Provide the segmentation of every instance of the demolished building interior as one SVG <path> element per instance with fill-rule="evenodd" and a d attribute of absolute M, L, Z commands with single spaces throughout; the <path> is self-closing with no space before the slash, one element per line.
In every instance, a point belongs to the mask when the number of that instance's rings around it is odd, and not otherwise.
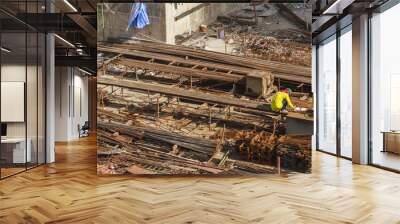
<path fill-rule="evenodd" d="M 277 162 L 286 171 L 310 172 L 311 163 L 311 134 L 313 130 L 313 97 L 311 87 L 311 39 L 307 19 L 297 20 L 305 9 L 294 4 L 259 4 L 253 7 L 248 6 L 218 17 L 213 23 L 202 26 L 196 31 L 176 36 L 176 45 L 140 39 L 125 41 L 104 41 L 98 43 L 98 173 L 103 174 L 215 174 L 276 173 Z M 290 88 L 295 91 L 290 95 L 294 104 L 305 109 L 301 112 L 290 111 L 286 114 L 275 113 L 269 109 L 273 93 L 284 88 Z M 286 28 L 270 29 L 274 24 L 295 21 Z M 212 44 L 222 40 L 221 51 L 212 49 Z"/>

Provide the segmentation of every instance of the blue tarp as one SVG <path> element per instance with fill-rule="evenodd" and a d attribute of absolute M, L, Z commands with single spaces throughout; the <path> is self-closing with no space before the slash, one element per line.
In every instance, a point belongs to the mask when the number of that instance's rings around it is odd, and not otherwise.
<path fill-rule="evenodd" d="M 150 24 L 150 22 L 146 11 L 146 7 L 145 3 L 134 3 L 132 6 L 131 12 L 130 15 L 128 22 L 128 29 L 133 28 L 141 29 Z"/>

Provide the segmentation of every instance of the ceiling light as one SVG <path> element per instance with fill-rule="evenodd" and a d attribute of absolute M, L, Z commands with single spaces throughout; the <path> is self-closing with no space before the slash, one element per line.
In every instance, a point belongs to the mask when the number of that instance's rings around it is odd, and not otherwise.
<path fill-rule="evenodd" d="M 79 70 L 84 73 L 91 76 L 92 74 L 87 71 L 84 70 L 78 67 L 78 71 Z"/>
<path fill-rule="evenodd" d="M 54 34 L 55 36 L 56 37 L 62 41 L 66 44 L 73 48 L 75 48 L 75 45 L 74 45 L 70 42 L 60 36 L 56 34 Z"/>
<path fill-rule="evenodd" d="M 2 52 L 3 51 L 7 53 L 10 53 L 12 51 L 6 48 L 2 47 L 0 48 Z"/>
<path fill-rule="evenodd" d="M 326 15 L 327 14 L 342 14 L 344 9 L 346 8 L 354 2 L 356 0 L 337 0 L 325 10 L 324 11 L 322 14 Z"/>
<path fill-rule="evenodd" d="M 83 50 L 79 48 L 77 48 L 76 51 L 79 55 L 83 55 Z"/>
<path fill-rule="evenodd" d="M 67 4 L 74 12 L 78 12 L 78 10 L 67 0 L 63 0 L 65 4 Z"/>

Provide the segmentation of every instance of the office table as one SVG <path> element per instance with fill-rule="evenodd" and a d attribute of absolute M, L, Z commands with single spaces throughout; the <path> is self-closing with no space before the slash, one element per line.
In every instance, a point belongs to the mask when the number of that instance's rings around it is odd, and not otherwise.
<path fill-rule="evenodd" d="M 400 131 L 385 131 L 380 133 L 383 133 L 383 148 L 382 152 L 390 152 L 398 154 L 400 154 Z"/>
<path fill-rule="evenodd" d="M 30 138 L 24 139 L 26 138 L 4 138 L 6 139 L 1 139 L 1 154 L 2 160 L 5 160 L 5 163 L 20 164 L 20 163 L 31 162 L 31 156 L 32 158 L 31 149 L 32 142 Z M 27 142 L 26 153 L 25 152 L 25 145 Z"/>

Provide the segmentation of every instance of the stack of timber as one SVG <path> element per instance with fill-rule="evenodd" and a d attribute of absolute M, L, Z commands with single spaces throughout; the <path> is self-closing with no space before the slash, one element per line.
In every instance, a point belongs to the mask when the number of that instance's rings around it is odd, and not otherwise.
<path fill-rule="evenodd" d="M 121 174 L 125 173 L 138 174 L 228 174 L 253 173 L 274 173 L 275 169 L 271 166 L 256 164 L 224 157 L 229 148 L 223 144 L 218 144 L 216 140 L 196 138 L 146 127 L 130 126 L 115 122 L 104 123 L 99 121 L 98 128 L 98 143 L 101 150 L 98 154 L 99 162 L 99 174 Z"/>
<path fill-rule="evenodd" d="M 189 59 L 204 62 L 210 62 L 220 64 L 225 67 L 228 65 L 244 70 L 253 69 L 264 71 L 268 71 L 274 74 L 275 77 L 291 81 L 310 84 L 311 82 L 311 68 L 303 66 L 293 65 L 285 63 L 245 57 L 198 49 L 161 43 L 144 41 L 137 41 L 130 43 L 99 43 L 99 51 L 112 51 L 118 49 L 123 49 L 126 54 L 127 50 L 132 51 L 132 54 L 140 54 L 140 52 L 147 53 L 147 55 L 151 54 L 157 54 L 160 55 L 178 57 L 182 59 Z M 155 59 L 158 57 L 155 55 Z"/>
<path fill-rule="evenodd" d="M 112 62 L 113 64 L 117 64 L 129 67 L 135 67 L 152 70 L 153 71 L 157 71 L 167 73 L 172 73 L 178 75 L 189 76 L 207 79 L 217 80 L 231 82 L 236 82 L 243 78 L 242 76 L 238 75 L 218 72 L 214 71 L 202 70 L 194 68 L 189 68 L 180 66 L 176 64 L 163 64 L 155 62 L 147 62 L 139 60 L 123 58 L 120 58 Z"/>
<path fill-rule="evenodd" d="M 138 139 L 145 140 L 158 141 L 167 143 L 199 153 L 205 154 L 211 156 L 217 147 L 217 143 L 215 141 L 201 138 L 190 137 L 153 128 L 145 127 L 131 126 L 123 125 L 116 123 L 107 123 L 99 122 L 100 129 L 104 129 L 111 130 L 120 134 L 128 135 L 134 137 Z"/>
<path fill-rule="evenodd" d="M 152 62 L 156 61 L 164 64 L 176 66 L 183 65 L 187 68 L 195 69 L 195 71 L 217 71 L 237 75 L 242 78 L 248 73 L 252 71 L 253 69 L 219 63 L 204 60 L 199 60 L 170 55 L 144 51 L 128 49 L 114 46 L 102 45 L 98 45 L 98 50 L 102 52 L 108 53 L 121 54 L 134 57 L 137 60 L 149 61 L 153 60 Z M 104 62 L 105 65 L 120 57 L 120 54 L 117 58 L 113 58 L 108 60 Z"/>

